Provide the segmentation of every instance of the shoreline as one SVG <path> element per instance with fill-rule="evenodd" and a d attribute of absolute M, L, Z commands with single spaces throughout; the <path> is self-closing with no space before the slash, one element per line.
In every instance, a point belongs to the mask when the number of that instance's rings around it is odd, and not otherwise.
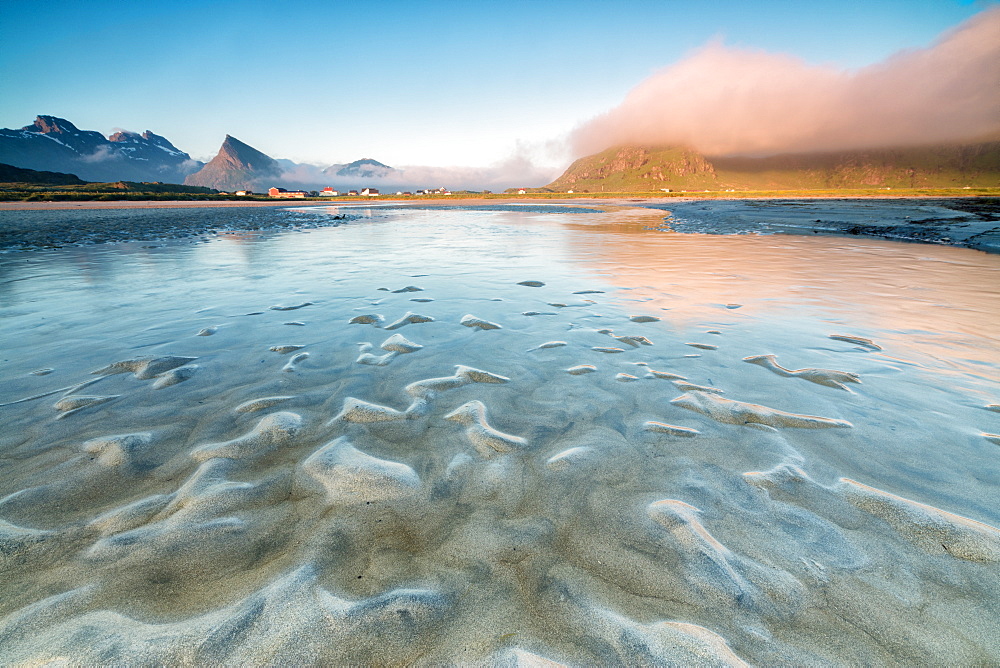
<path fill-rule="evenodd" d="M 43 211 L 76 210 L 208 208 L 232 208 L 326 206 L 363 206 L 370 203 L 415 204 L 422 206 L 463 206 L 488 203 L 505 204 L 534 204 L 557 203 L 563 205 L 579 202 L 626 206 L 630 204 L 655 203 L 723 202 L 801 200 L 935 200 L 997 199 L 995 195 L 974 194 L 962 195 L 950 194 L 944 195 L 926 194 L 871 195 L 817 193 L 806 195 L 797 192 L 789 195 L 749 195 L 745 197 L 652 196 L 641 194 L 633 196 L 598 197 L 579 196 L 562 198 L 519 196 L 442 199 L 422 199 L 382 196 L 368 200 L 355 199 L 330 201 L 287 199 L 238 201 L 234 200 L 214 201 L 180 200 L 41 201 L 37 202 L 19 201 L 0 201 L 0 211 Z"/>
<path fill-rule="evenodd" d="M 775 234 L 855 236 L 964 247 L 1000 254 L 1000 198 L 984 196 L 946 197 L 881 195 L 856 197 L 752 197 L 744 198 L 644 197 L 509 198 L 411 199 L 389 198 L 365 201 L 187 201 L 0 202 L 0 250 L 26 250 L 130 241 L 156 241 L 210 236 L 223 232 L 277 231 L 283 229 L 305 229 L 335 225 L 378 211 L 387 213 L 436 209 L 515 211 L 660 211 L 664 221 L 655 228 L 676 233 L 732 234 Z"/>

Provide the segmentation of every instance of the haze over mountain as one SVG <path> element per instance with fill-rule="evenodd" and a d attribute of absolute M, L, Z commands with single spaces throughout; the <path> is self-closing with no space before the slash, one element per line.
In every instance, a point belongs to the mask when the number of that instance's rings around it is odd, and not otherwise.
<path fill-rule="evenodd" d="M 141 134 L 120 130 L 106 139 L 100 132 L 79 130 L 72 122 L 53 116 L 39 115 L 33 124 L 17 129 L 0 129 L 0 162 L 23 168 L 74 174 L 87 181 L 158 181 L 180 183 L 186 175 L 200 168 L 202 163 L 192 160 L 188 154 L 178 149 L 168 140 L 147 130 Z"/>
<path fill-rule="evenodd" d="M 151 181 L 202 186 L 224 190 L 250 189 L 262 192 L 272 186 L 312 190 L 330 186 L 340 189 L 374 187 L 390 191 L 445 187 L 455 189 L 503 189 L 515 185 L 545 182 L 557 175 L 550 169 L 540 169 L 523 157 L 515 155 L 495 165 L 478 168 L 414 166 L 395 168 L 371 158 L 324 166 L 273 158 L 228 135 L 218 153 L 208 165 L 195 161 L 165 138 L 149 131 L 140 134 L 121 130 L 106 138 L 100 132 L 80 130 L 68 120 L 42 115 L 32 125 L 19 129 L 0 129 L 0 162 L 21 168 L 74 174 L 87 181 L 107 182 L 122 181 Z"/>
<path fill-rule="evenodd" d="M 184 185 L 204 186 L 225 191 L 242 189 L 267 190 L 283 172 L 281 165 L 272 158 L 227 134 L 217 155 L 199 171 L 184 178 Z"/>
<path fill-rule="evenodd" d="M 786 154 L 763 157 L 730 156 L 708 157 L 691 148 L 675 147 L 619 146 L 576 160 L 560 177 L 541 190 L 555 192 L 648 192 L 660 190 L 782 190 L 860 188 L 929 188 L 1000 187 L 1000 141 L 832 152 Z"/>
<path fill-rule="evenodd" d="M 397 174 L 397 170 L 373 159 L 369 158 L 364 158 L 344 165 L 333 165 L 323 170 L 324 174 L 342 177 L 372 179 L 370 178 L 385 179 L 390 178 Z"/>

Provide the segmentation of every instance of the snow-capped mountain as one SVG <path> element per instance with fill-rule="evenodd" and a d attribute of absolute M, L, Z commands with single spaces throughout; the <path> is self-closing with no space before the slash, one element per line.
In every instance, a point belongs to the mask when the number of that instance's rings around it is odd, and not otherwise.
<path fill-rule="evenodd" d="M 0 162 L 24 168 L 75 174 L 86 181 L 158 181 L 170 183 L 182 183 L 185 177 L 201 168 L 202 164 L 174 146 L 165 138 L 148 131 L 141 134 L 121 130 L 107 138 L 97 131 L 80 130 L 70 121 L 56 117 L 43 115 L 37 117 L 34 123 L 19 129 L 0 129 Z"/>

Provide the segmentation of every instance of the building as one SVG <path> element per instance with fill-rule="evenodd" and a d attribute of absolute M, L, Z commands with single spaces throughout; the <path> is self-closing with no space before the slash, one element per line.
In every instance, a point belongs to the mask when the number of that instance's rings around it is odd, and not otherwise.
<path fill-rule="evenodd" d="M 319 196 L 335 197 L 339 196 L 339 191 L 334 190 L 330 187 L 326 187 L 321 191 L 319 192 Z"/>
<path fill-rule="evenodd" d="M 273 198 L 304 198 L 308 196 L 308 192 L 300 190 L 290 191 L 283 188 L 271 187 L 268 192 L 269 196 Z"/>
<path fill-rule="evenodd" d="M 372 188 L 366 188 L 361 191 L 361 195 L 374 197 L 380 195 L 379 190 Z"/>
<path fill-rule="evenodd" d="M 251 196 L 255 194 L 251 191 L 247 190 L 239 190 L 235 191 L 235 196 Z"/>
<path fill-rule="evenodd" d="M 348 196 L 358 196 L 359 194 L 357 190 L 351 190 L 348 192 Z"/>

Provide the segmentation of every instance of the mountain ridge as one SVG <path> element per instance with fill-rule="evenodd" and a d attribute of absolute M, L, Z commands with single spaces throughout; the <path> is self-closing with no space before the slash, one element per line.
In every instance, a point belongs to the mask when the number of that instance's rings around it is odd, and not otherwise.
<path fill-rule="evenodd" d="M 173 146 L 167 139 L 148 130 L 141 134 L 120 130 L 107 139 L 100 132 L 79 129 L 70 121 L 55 116 L 39 115 L 32 124 L 16 129 L 0 128 L 0 162 L 28 169 L 74 174 L 87 181 L 110 181 L 123 180 L 180 182 L 190 173 L 200 168 L 202 163 L 192 160 L 189 155 Z"/>
<path fill-rule="evenodd" d="M 728 157 L 706 156 L 690 148 L 627 145 L 614 147 L 574 161 L 560 177 L 537 191 L 562 192 L 647 192 L 659 190 L 779 190 L 854 188 L 1000 187 L 1000 141 L 984 141 L 979 143 L 906 147 L 815 153 L 785 154 L 762 157 Z"/>

